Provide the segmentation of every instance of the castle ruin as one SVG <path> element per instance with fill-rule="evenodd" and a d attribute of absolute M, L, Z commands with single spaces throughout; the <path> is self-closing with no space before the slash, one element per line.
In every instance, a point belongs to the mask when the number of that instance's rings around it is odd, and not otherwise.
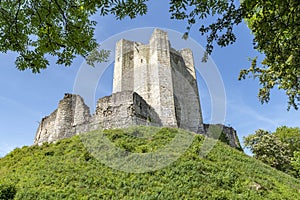
<path fill-rule="evenodd" d="M 202 115 L 192 52 L 190 49 L 183 49 L 178 51 L 171 47 L 167 33 L 159 29 L 155 29 L 150 39 L 149 44 L 144 44 L 137 42 L 123 39 L 117 42 L 116 47 L 112 95 L 101 98 L 98 100 L 95 113 L 91 115 L 88 106 L 86 106 L 83 99 L 78 95 L 68 94 L 60 101 L 57 109 L 48 116 L 44 117 L 40 123 L 33 143 L 39 145 L 45 142 L 53 142 L 63 138 L 67 138 L 80 133 L 96 130 L 115 128 L 123 128 L 136 125 L 176 127 L 184 129 L 198 133 L 205 134 L 208 126 L 203 124 Z M 229 142 L 231 146 L 238 147 L 239 143 L 234 129 L 222 126 L 230 141 Z"/>

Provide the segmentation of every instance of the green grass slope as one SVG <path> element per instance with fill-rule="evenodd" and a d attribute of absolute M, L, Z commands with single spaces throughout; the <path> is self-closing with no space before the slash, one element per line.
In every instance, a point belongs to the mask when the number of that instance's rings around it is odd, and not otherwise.
<path fill-rule="evenodd" d="M 270 167 L 218 141 L 214 147 L 204 158 L 199 155 L 204 138 L 202 135 L 196 135 L 176 129 L 166 128 L 151 128 L 141 127 L 132 131 L 124 129 L 108 130 L 103 133 L 117 147 L 131 152 L 142 153 L 156 152 L 174 139 L 179 134 L 186 134 L 193 135 L 194 139 L 192 143 L 179 159 L 167 166 L 159 170 L 142 173 L 128 173 L 113 169 L 103 164 L 88 152 L 86 146 L 82 142 L 83 138 L 78 136 L 62 140 L 54 144 L 45 144 L 41 146 L 24 147 L 20 149 L 16 149 L 0 160 L 0 199 L 8 196 L 16 191 L 14 199 L 30 200 L 37 199 L 77 199 L 181 199 L 256 199 L 293 199 L 300 199 L 300 181 Z M 86 135 L 96 144 L 99 132 L 95 131 Z M 98 152 L 104 151 L 105 147 L 100 145 Z"/>

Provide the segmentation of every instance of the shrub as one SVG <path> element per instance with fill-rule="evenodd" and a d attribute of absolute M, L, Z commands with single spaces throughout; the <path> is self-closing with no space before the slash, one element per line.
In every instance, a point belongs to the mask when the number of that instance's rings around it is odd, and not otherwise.
<path fill-rule="evenodd" d="M 16 189 L 14 185 L 8 184 L 1 184 L 0 182 L 0 200 L 8 200 L 13 199 L 16 193 Z"/>

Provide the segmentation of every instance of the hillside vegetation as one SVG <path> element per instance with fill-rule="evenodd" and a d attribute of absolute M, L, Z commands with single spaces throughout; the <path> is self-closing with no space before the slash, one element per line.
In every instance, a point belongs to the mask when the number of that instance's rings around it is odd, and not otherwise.
<path fill-rule="evenodd" d="M 154 128 L 140 127 L 132 131 L 125 129 L 108 130 L 103 133 L 116 147 L 133 152 L 145 153 L 154 152 L 162 148 L 179 134 L 188 134 L 194 137 L 193 142 L 178 160 L 159 170 L 142 173 L 129 173 L 110 168 L 99 161 L 88 151 L 82 141 L 84 137 L 77 136 L 62 140 L 54 144 L 45 144 L 41 146 L 24 147 L 20 149 L 16 149 L 0 160 L 0 199 L 11 194 L 15 194 L 14 198 L 23 200 L 44 199 L 127 199 L 228 199 L 275 199 L 300 199 L 300 181 L 270 167 L 218 141 L 211 151 L 203 157 L 199 155 L 204 138 L 204 136 L 186 132 L 178 129 L 164 128 Z M 96 137 L 100 133 L 96 131 L 85 134 L 90 138 Z M 99 146 L 99 153 L 106 146 Z M 97 139 L 93 140 L 96 144 Z"/>

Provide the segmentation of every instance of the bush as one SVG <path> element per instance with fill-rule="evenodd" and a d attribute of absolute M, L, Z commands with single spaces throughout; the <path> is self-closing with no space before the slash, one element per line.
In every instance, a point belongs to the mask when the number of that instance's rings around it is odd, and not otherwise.
<path fill-rule="evenodd" d="M 2 184 L 0 182 L 0 200 L 8 200 L 13 199 L 16 193 L 16 189 L 14 185 Z"/>

